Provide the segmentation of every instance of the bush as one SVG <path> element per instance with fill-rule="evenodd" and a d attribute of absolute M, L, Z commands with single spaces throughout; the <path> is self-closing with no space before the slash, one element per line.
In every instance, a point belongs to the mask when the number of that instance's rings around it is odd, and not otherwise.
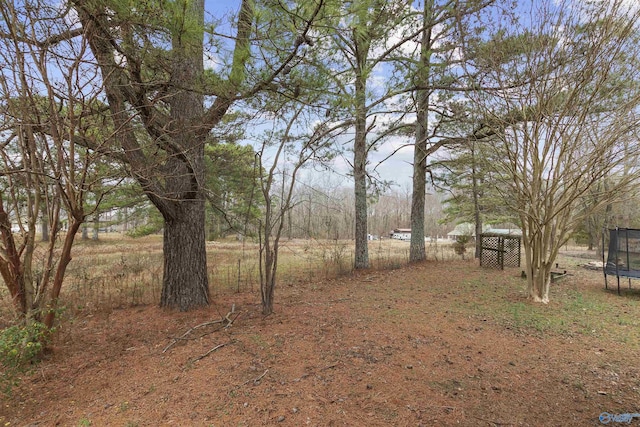
<path fill-rule="evenodd" d="M 160 232 L 162 230 L 163 224 L 159 223 L 150 222 L 150 223 L 143 225 L 137 227 L 132 230 L 128 231 L 126 234 L 131 237 L 136 238 L 144 237 L 153 234 Z"/>
<path fill-rule="evenodd" d="M 7 394 L 11 392 L 11 387 L 17 384 L 17 375 L 27 371 L 38 361 L 50 332 L 45 325 L 39 322 L 33 322 L 26 325 L 14 325 L 6 328 L 0 331 L 0 363 L 4 368 L 0 376 L 0 387 L 3 393 Z"/>
<path fill-rule="evenodd" d="M 453 246 L 454 246 L 454 250 L 457 255 L 460 255 L 464 257 L 465 252 L 466 254 L 467 245 L 471 239 L 471 236 L 467 235 L 461 235 L 456 237 L 456 240 Z"/>

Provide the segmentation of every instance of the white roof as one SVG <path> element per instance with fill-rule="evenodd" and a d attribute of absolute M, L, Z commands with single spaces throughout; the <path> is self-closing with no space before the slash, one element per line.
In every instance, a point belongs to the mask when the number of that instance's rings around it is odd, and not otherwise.
<path fill-rule="evenodd" d="M 464 235 L 475 236 L 475 225 L 471 223 L 462 223 L 457 225 L 451 232 L 447 233 L 447 236 L 459 236 Z M 483 225 L 483 232 L 488 233 L 506 235 L 522 235 L 522 231 L 518 228 L 502 229 L 495 229 L 488 225 Z"/>
<path fill-rule="evenodd" d="M 474 224 L 470 223 L 463 223 L 456 225 L 456 227 L 450 232 L 446 234 L 449 236 L 453 236 L 468 235 L 475 236 L 475 228 Z"/>
<path fill-rule="evenodd" d="M 486 230 L 487 233 L 505 235 L 514 235 L 521 236 L 523 231 L 517 228 L 512 228 L 514 229 L 492 229 Z"/>

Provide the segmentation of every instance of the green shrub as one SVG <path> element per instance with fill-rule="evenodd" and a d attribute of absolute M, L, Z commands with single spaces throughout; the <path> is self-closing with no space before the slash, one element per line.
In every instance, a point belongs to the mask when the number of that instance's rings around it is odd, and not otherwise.
<path fill-rule="evenodd" d="M 127 232 L 127 235 L 131 237 L 136 238 L 142 237 L 157 233 L 162 230 L 163 224 L 161 223 L 150 222 L 150 223 L 143 225 L 137 227 Z"/>
<path fill-rule="evenodd" d="M 17 381 L 17 375 L 27 371 L 38 361 L 50 332 L 45 325 L 39 322 L 33 322 L 26 325 L 14 325 L 6 328 L 0 331 L 0 363 L 4 368 L 0 376 L 0 387 L 5 394 L 10 393 L 12 386 L 16 385 Z"/>
<path fill-rule="evenodd" d="M 467 235 L 461 235 L 456 237 L 456 240 L 453 246 L 454 246 L 454 250 L 457 255 L 460 255 L 464 257 L 465 252 L 466 254 L 467 245 L 470 241 L 471 240 L 471 236 Z"/>

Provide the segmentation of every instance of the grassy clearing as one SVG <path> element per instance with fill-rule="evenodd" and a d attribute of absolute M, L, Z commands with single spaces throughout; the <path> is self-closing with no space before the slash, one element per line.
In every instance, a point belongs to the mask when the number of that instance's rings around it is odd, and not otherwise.
<path fill-rule="evenodd" d="M 634 348 L 640 348 L 640 289 L 625 289 L 622 296 L 618 296 L 613 290 L 606 291 L 597 274 L 578 274 L 565 280 L 552 284 L 549 305 L 534 304 L 527 300 L 525 289 L 526 283 L 519 275 L 519 270 L 512 269 L 504 272 L 482 271 L 475 277 L 470 274 L 468 279 L 458 284 L 453 292 L 465 294 L 470 297 L 453 308 L 461 314 L 494 321 L 519 334 L 540 336 L 545 335 L 557 335 L 569 338 L 580 335 L 628 345 Z"/>

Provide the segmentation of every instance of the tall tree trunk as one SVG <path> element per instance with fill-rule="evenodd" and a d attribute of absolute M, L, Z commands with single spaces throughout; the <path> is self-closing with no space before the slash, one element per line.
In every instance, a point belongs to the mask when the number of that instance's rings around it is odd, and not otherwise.
<path fill-rule="evenodd" d="M 475 234 L 475 246 L 474 257 L 479 260 L 481 256 L 482 246 L 483 220 L 477 207 L 478 205 L 478 196 L 474 193 L 474 212 Z"/>
<path fill-rule="evenodd" d="M 262 314 L 266 316 L 273 313 L 273 305 L 274 293 L 276 282 L 277 264 L 278 238 L 273 236 L 275 226 L 273 224 L 271 201 L 271 196 L 268 190 L 264 192 L 266 204 L 264 219 L 264 242 L 261 237 L 259 257 L 260 269 Z M 281 224 L 283 226 L 284 218 L 280 217 Z M 270 188 L 270 183 L 267 187 Z"/>
<path fill-rule="evenodd" d="M 287 213 L 287 232 L 288 240 L 292 240 L 293 239 L 293 235 L 292 216 L 292 209 L 289 209 Z"/>
<path fill-rule="evenodd" d="M 612 214 L 613 206 L 611 202 L 608 202 L 605 209 L 601 232 L 605 233 L 607 229 L 613 225 L 612 222 Z M 602 247 L 603 242 L 601 238 L 597 238 L 597 254 L 598 258 L 601 258 L 606 248 Z M 609 181 L 607 176 L 605 175 L 603 182 L 604 191 L 607 195 L 610 191 L 608 186 Z M 608 240 L 608 234 L 607 237 Z"/>
<path fill-rule="evenodd" d="M 165 220 L 163 245 L 164 255 L 164 271 L 161 301 L 160 305 L 164 307 L 175 308 L 185 311 L 194 307 L 209 305 L 209 291 L 206 264 L 206 247 L 204 237 L 205 228 L 204 213 L 204 200 L 195 200 L 190 202 L 182 202 L 180 215 Z"/>
<path fill-rule="evenodd" d="M 172 45 L 175 56 L 171 80 L 175 85 L 176 90 L 169 99 L 172 137 L 179 149 L 175 156 L 166 163 L 165 188 L 170 199 L 170 212 L 166 208 L 166 201 L 157 204 L 165 219 L 163 244 L 164 260 L 164 272 L 161 307 L 177 308 L 183 311 L 209 304 L 209 296 L 205 236 L 205 200 L 200 183 L 204 182 L 204 136 L 197 127 L 197 122 L 204 114 L 204 97 L 196 90 L 187 90 L 183 88 L 197 88 L 203 73 L 203 54 L 202 35 L 199 31 L 188 34 L 173 34 Z M 204 27 L 204 0 L 185 2 L 189 19 L 200 26 Z"/>
<path fill-rule="evenodd" d="M 10 216 L 5 210 L 4 205 L 3 196 L 0 192 L 0 237 L 4 251 L 4 256 L 0 258 L 0 274 L 9 291 L 9 295 L 17 312 L 26 314 L 27 308 L 27 303 L 25 290 L 23 284 L 23 271 L 20 257 L 20 253 L 16 244 L 11 228 Z"/>
<path fill-rule="evenodd" d="M 483 222 L 481 213 L 479 189 L 477 173 L 475 143 L 471 140 L 471 150 L 472 182 L 472 190 L 474 215 L 475 233 L 475 251 L 474 255 L 477 260 L 481 257 L 482 243 L 481 237 L 483 230 Z"/>
<path fill-rule="evenodd" d="M 366 65 L 368 47 L 363 46 L 367 42 L 361 42 L 358 61 L 359 68 L 355 82 L 355 120 L 354 165 L 355 227 L 355 246 L 354 269 L 365 269 L 369 267 L 368 246 L 367 234 L 368 230 L 367 199 L 366 169 L 367 157 L 367 135 L 366 86 L 366 76 L 363 71 Z"/>
<path fill-rule="evenodd" d="M 275 250 L 273 250 L 268 245 L 265 249 L 264 262 L 265 273 L 264 282 L 261 287 L 262 307 L 262 314 L 267 316 L 273 313 L 274 292 L 275 288 L 276 280 L 277 256 Z"/>
<path fill-rule="evenodd" d="M 44 320 L 45 326 L 51 330 L 56 316 L 58 305 L 58 301 L 67 267 L 71 260 L 71 252 L 76 235 L 81 225 L 85 221 L 81 212 L 76 212 L 77 217 L 73 217 L 69 219 L 70 223 L 66 233 L 53 281 L 49 303 Z"/>
<path fill-rule="evenodd" d="M 93 224 L 92 236 L 92 240 L 97 241 L 99 240 L 99 217 L 100 217 L 99 213 L 96 213 L 94 217 Z"/>
<path fill-rule="evenodd" d="M 416 139 L 414 147 L 413 182 L 411 209 L 411 235 L 409 260 L 413 262 L 425 260 L 426 256 L 424 231 L 425 223 L 425 204 L 427 157 L 428 127 L 428 117 L 430 94 L 428 89 L 418 90 L 417 107 Z M 431 26 L 434 0 L 425 0 L 423 12 L 423 23 L 425 27 L 422 34 L 420 60 L 417 81 L 422 86 L 428 86 L 430 77 L 431 45 Z"/>
<path fill-rule="evenodd" d="M 587 219 L 588 248 L 589 252 L 595 249 L 597 245 L 600 235 L 597 231 L 597 217 L 592 214 Z"/>
<path fill-rule="evenodd" d="M 366 113 L 363 106 L 358 105 L 356 115 L 356 130 L 354 148 L 354 170 L 355 222 L 355 250 L 354 269 L 365 269 L 369 267 L 368 248 L 367 231 L 368 233 L 367 196 L 366 173 L 366 159 L 367 155 L 366 138 Z M 364 97 L 365 84 L 356 82 L 356 99 L 360 95 L 363 99 Z M 364 98 L 361 102 L 364 104 Z"/>
<path fill-rule="evenodd" d="M 315 234 L 315 232 L 312 233 L 312 229 L 311 231 L 312 225 L 312 203 L 311 194 L 308 195 L 307 218 L 307 229 L 306 233 L 307 235 L 307 239 L 311 239 Z"/>
<path fill-rule="evenodd" d="M 50 238 L 49 227 L 49 218 L 47 208 L 47 203 L 46 201 L 42 203 L 41 216 L 41 242 L 48 242 Z"/>

